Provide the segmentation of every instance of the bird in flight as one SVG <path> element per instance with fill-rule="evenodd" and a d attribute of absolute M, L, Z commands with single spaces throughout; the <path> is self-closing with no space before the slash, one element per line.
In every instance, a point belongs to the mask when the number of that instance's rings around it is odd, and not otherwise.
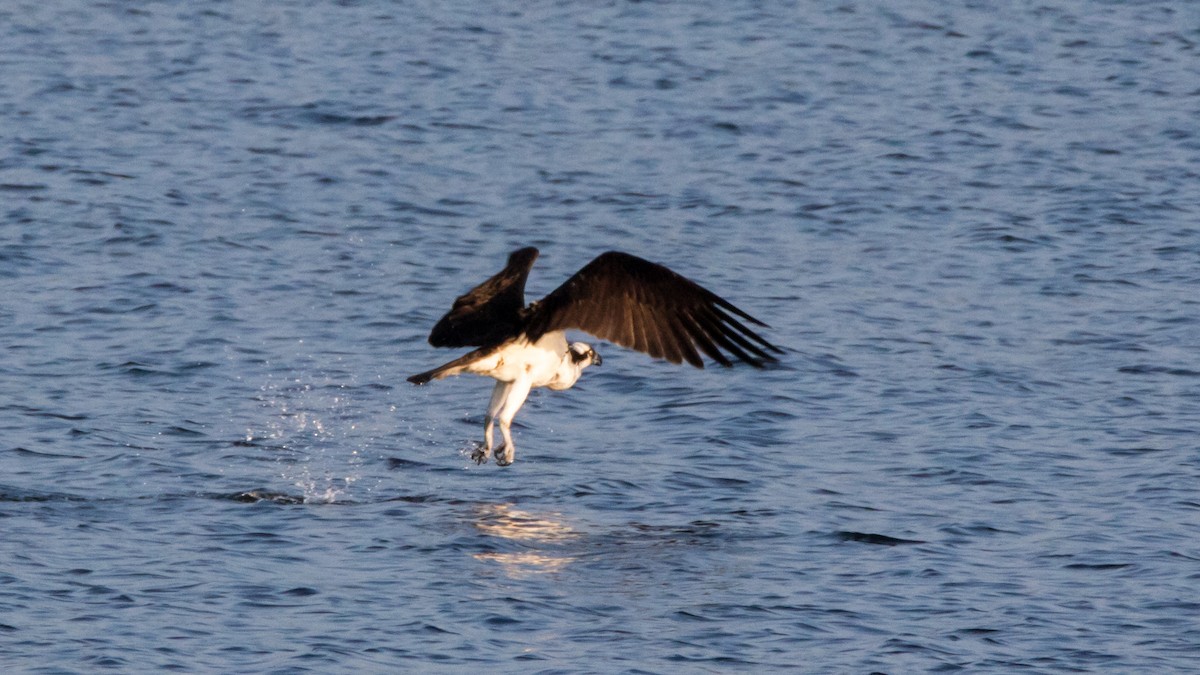
<path fill-rule="evenodd" d="M 704 368 L 701 352 L 727 368 L 733 361 L 721 351 L 757 368 L 777 359 L 769 352 L 783 352 L 738 320 L 766 327 L 763 323 L 707 289 L 665 267 L 627 253 L 612 251 L 599 255 L 546 297 L 525 306 L 524 285 L 539 251 L 531 246 L 512 252 L 504 269 L 455 300 L 451 309 L 433 328 L 427 341 L 435 347 L 476 347 L 473 351 L 433 369 L 407 378 L 418 385 L 464 372 L 494 378 L 496 382 L 485 417 L 484 442 L 471 456 L 480 465 L 493 453 L 500 467 L 513 463 L 515 450 L 509 426 L 533 387 L 565 390 L 574 385 L 586 367 L 601 364 L 601 357 L 590 344 L 566 341 L 566 331 L 572 329 L 679 364 L 685 361 L 698 368 Z M 503 440 L 501 447 L 494 447 L 494 423 L 498 420 Z"/>

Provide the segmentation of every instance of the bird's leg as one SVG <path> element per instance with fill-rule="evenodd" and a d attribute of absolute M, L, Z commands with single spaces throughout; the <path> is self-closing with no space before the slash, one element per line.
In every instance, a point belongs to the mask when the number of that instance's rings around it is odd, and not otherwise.
<path fill-rule="evenodd" d="M 510 427 L 513 419 L 527 398 L 532 384 L 529 379 L 522 378 L 514 382 L 508 390 L 499 417 L 500 430 L 504 439 L 504 446 L 496 451 L 495 456 L 497 465 L 502 466 L 510 465 L 514 461 L 515 449 L 511 435 Z"/>
<path fill-rule="evenodd" d="M 485 447 L 477 448 L 472 454 L 472 459 L 478 464 L 484 463 L 493 450 L 493 436 L 494 422 L 504 402 L 512 383 L 498 381 L 493 391 L 485 418 Z"/>

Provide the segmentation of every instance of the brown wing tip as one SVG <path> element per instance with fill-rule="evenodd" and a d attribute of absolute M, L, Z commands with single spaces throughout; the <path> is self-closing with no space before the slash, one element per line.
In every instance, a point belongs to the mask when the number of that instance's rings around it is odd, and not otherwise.
<path fill-rule="evenodd" d="M 507 265 L 512 266 L 518 264 L 525 266 L 531 265 L 535 261 L 539 254 L 539 250 L 535 247 L 530 246 L 522 248 L 512 252 L 509 257 Z"/>

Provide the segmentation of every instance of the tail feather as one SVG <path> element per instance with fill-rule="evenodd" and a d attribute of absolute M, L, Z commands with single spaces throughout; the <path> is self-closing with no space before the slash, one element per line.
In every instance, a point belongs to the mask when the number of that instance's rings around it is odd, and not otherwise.
<path fill-rule="evenodd" d="M 423 385 L 429 382 L 439 374 L 438 369 L 428 371 L 411 376 L 406 380 L 416 385 Z"/>
<path fill-rule="evenodd" d="M 433 380 L 461 373 L 465 367 L 480 357 L 486 350 L 482 348 L 468 353 L 454 360 L 430 370 L 412 376 L 406 379 L 415 385 L 423 385 Z"/>

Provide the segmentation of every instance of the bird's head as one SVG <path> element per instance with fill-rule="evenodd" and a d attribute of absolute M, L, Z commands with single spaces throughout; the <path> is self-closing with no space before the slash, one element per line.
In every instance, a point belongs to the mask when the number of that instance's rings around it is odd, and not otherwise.
<path fill-rule="evenodd" d="M 569 353 L 573 362 L 579 364 L 581 369 L 591 365 L 602 365 L 602 359 L 598 353 L 589 345 L 581 342 L 574 342 L 569 345 Z"/>

